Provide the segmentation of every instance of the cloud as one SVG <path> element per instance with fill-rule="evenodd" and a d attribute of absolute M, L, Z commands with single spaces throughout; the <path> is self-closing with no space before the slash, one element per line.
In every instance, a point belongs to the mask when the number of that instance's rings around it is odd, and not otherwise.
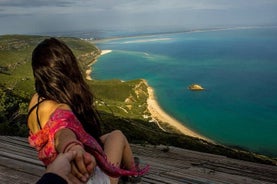
<path fill-rule="evenodd" d="M 12 16 L 10 17 L 17 16 L 39 16 L 47 14 L 55 14 L 70 13 L 71 9 L 73 9 L 74 5 L 75 5 L 75 1 L 71 0 L 11 0 L 0 0 L 0 6 L 2 11 L 0 11 L 0 17 L 5 17 Z"/>
<path fill-rule="evenodd" d="M 27 22 L 30 28 L 32 24 L 36 28 L 46 29 L 50 24 L 52 29 L 61 29 L 103 28 L 131 28 L 140 27 L 143 29 L 146 27 L 164 26 L 171 27 L 178 26 L 182 28 L 201 26 L 211 26 L 226 25 L 230 24 L 235 25 L 273 23 L 277 23 L 277 0 L 184 0 L 0 0 L 0 24 L 5 25 L 9 24 L 11 28 L 9 26 L 1 27 L 2 31 L 5 29 L 15 30 L 14 27 L 20 25 L 24 26 Z"/>
<path fill-rule="evenodd" d="M 169 0 L 171 1 L 165 0 L 142 0 L 134 1 L 124 0 L 116 1 L 116 3 L 112 3 L 111 5 L 108 3 L 103 3 L 99 0 L 98 1 L 97 5 L 101 4 L 105 6 L 109 6 L 111 11 L 123 12 L 134 13 L 153 12 L 154 11 L 165 11 L 180 10 L 184 11 L 191 10 L 205 10 L 210 9 L 208 10 L 215 9 L 213 10 L 219 9 L 223 9 L 227 8 L 225 4 L 217 0 L 215 2 L 215 0 L 207 2 L 206 0 L 193 0 L 195 1 L 189 0 Z"/>
<path fill-rule="evenodd" d="M 21 8 L 28 7 L 40 7 L 45 6 L 64 7 L 68 7 L 73 5 L 74 3 L 74 1 L 70 0 L 0 0 L 0 6 L 3 7 L 23 7 Z"/>
<path fill-rule="evenodd" d="M 81 13 L 79 14 L 88 13 L 97 13 L 101 12 L 112 15 L 125 14 L 126 16 L 130 15 L 158 12 L 162 12 L 166 14 L 177 11 L 179 12 L 194 11 L 219 11 L 233 9 L 245 9 L 246 11 L 252 7 L 256 7 L 272 5 L 276 7 L 276 0 L 243 0 L 245 1 L 237 0 L 208 0 L 162 0 L 96 0 L 0 0 L 0 7 L 5 8 L 7 14 L 12 13 L 10 12 L 20 14 L 22 11 L 23 15 L 26 11 L 39 13 L 40 10 L 42 14 L 43 13 L 58 13 L 56 14 L 65 13 Z"/>

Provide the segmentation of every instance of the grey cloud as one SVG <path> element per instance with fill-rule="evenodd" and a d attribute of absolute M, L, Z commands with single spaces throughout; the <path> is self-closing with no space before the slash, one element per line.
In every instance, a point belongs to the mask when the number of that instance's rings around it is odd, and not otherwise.
<path fill-rule="evenodd" d="M 21 28 L 18 26 L 18 31 L 22 30 L 35 29 L 47 30 L 54 29 L 64 30 L 101 27 L 108 28 L 121 27 L 119 28 L 130 27 L 139 27 L 156 26 L 185 27 L 223 25 L 233 24 L 236 25 L 253 24 L 271 23 L 276 23 L 277 11 L 277 0 L 210 0 L 118 0 L 0 0 L 0 25 L 6 25 L 5 28 L 1 28 L 0 33 L 9 30 L 14 31 L 14 25 L 21 25 Z M 54 24 L 56 26 L 48 26 Z"/>
<path fill-rule="evenodd" d="M 0 10 L 0 18 L 7 17 L 17 17 L 20 15 L 17 13 L 5 13 L 5 12 Z M 23 16 L 33 16 L 33 14 L 31 13 L 20 13 L 21 18 Z"/>
<path fill-rule="evenodd" d="M 0 6 L 3 7 L 35 7 L 50 6 L 61 7 L 65 7 L 72 6 L 76 2 L 72 0 L 0 0 Z"/>

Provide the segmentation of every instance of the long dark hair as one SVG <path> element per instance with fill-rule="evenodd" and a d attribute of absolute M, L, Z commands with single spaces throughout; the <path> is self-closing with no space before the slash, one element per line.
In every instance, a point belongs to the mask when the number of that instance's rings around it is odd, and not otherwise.
<path fill-rule="evenodd" d="M 57 39 L 53 38 L 49 38 L 41 42 L 34 50 L 32 56 L 32 64 L 33 72 L 35 80 L 35 85 L 36 91 L 40 97 L 69 105 L 73 112 L 82 124 L 85 130 L 99 141 L 99 139 L 101 132 L 98 113 L 93 107 L 93 96 L 87 84 L 84 80 L 82 73 L 78 65 L 77 60 L 73 53 L 67 45 L 63 42 Z"/>

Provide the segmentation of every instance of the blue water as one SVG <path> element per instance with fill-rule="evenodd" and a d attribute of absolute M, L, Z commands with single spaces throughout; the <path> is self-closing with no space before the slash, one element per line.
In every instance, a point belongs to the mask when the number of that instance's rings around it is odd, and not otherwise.
<path fill-rule="evenodd" d="M 192 32 L 123 38 L 108 41 L 96 44 L 101 49 L 112 49 L 112 53 L 101 56 L 93 67 L 92 77 L 98 79 L 118 79 L 127 80 L 143 78 L 153 87 L 159 103 L 164 110 L 195 131 L 217 142 L 228 145 L 239 146 L 249 150 L 277 157 L 277 48 L 277 28 L 260 28 L 258 29 L 239 29 L 196 32 Z M 206 90 L 199 92 L 188 91 L 187 87 L 194 82 L 203 86 Z"/>

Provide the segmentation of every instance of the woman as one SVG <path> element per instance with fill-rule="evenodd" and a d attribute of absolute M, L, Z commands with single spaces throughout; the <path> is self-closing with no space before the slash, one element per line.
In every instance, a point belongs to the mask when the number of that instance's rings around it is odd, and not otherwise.
<path fill-rule="evenodd" d="M 58 153 L 72 151 L 76 151 L 77 155 L 72 163 L 72 173 L 82 181 L 87 182 L 96 165 L 110 177 L 110 183 L 117 183 L 120 176 L 136 176 L 144 174 L 148 170 L 148 166 L 144 170 L 140 170 L 135 166 L 133 155 L 129 144 L 126 138 L 121 131 L 117 130 L 105 135 L 101 135 L 100 123 L 97 113 L 93 107 L 93 96 L 84 80 L 76 59 L 73 53 L 65 43 L 54 38 L 43 40 L 34 50 L 32 56 L 32 67 L 35 80 L 35 85 L 36 93 L 32 98 L 29 105 L 28 124 L 30 130 L 29 143 L 38 150 L 40 159 L 47 165 L 51 163 L 56 157 Z M 119 169 L 121 165 L 125 170 Z"/>

